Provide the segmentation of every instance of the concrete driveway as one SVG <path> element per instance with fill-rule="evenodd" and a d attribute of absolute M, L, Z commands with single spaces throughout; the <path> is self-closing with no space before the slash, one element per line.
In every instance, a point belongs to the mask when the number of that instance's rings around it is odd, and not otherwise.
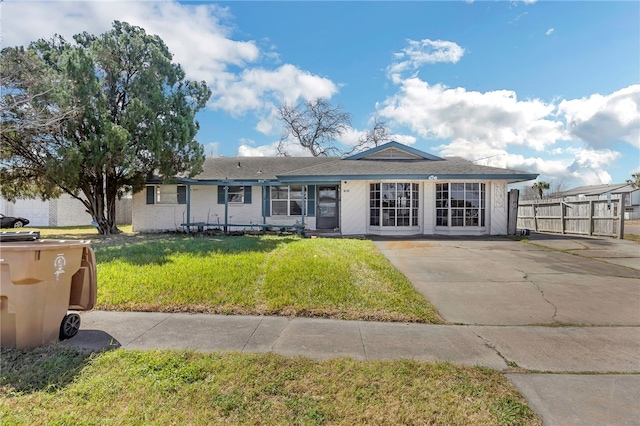
<path fill-rule="evenodd" d="M 616 325 L 629 326 L 640 325 L 640 244 L 623 240 L 542 234 L 532 234 L 529 242 L 515 241 L 502 237 L 475 238 L 377 239 L 374 243 L 390 261 L 411 280 L 418 291 L 434 304 L 441 314 L 449 323 L 479 325 L 560 325 Z"/>
<path fill-rule="evenodd" d="M 533 371 L 547 371 L 545 374 L 507 374 L 507 378 L 524 396 L 546 425 L 603 425 L 640 424 L 640 377 L 636 374 L 587 374 L 597 372 L 634 372 L 640 367 L 637 357 L 640 345 L 637 335 L 640 323 L 640 244 L 623 240 L 543 234 L 532 234 L 528 243 L 504 238 L 448 238 L 376 240 L 375 244 L 390 260 L 439 311 L 447 322 L 465 324 L 507 360 L 517 360 L 517 366 Z M 608 365 L 606 370 L 598 369 L 602 362 Z M 620 363 L 615 365 L 609 363 L 616 357 Z M 588 373 L 576 375 L 567 372 Z"/>

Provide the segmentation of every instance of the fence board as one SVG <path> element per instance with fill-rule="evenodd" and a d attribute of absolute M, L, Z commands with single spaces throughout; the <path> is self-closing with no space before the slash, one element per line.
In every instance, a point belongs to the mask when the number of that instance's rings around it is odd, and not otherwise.
<path fill-rule="evenodd" d="M 567 234 L 610 236 L 621 238 L 620 227 L 621 216 L 624 212 L 624 206 L 619 195 L 609 196 L 569 197 L 561 199 L 519 200 L 517 226 L 521 229 L 529 229 L 537 231 Z"/>

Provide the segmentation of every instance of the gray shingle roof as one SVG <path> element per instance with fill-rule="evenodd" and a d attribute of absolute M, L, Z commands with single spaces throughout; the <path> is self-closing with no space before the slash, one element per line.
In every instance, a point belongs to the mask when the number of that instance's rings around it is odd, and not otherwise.
<path fill-rule="evenodd" d="M 207 158 L 203 166 L 203 171 L 193 178 L 199 180 L 224 180 L 228 179 L 239 180 L 276 180 L 277 176 L 289 172 L 294 172 L 304 168 L 339 161 L 339 158 L 327 157 L 218 157 L 216 158 Z"/>
<path fill-rule="evenodd" d="M 552 195 L 554 197 L 564 197 L 582 195 L 588 196 L 591 195 L 603 195 L 607 193 L 617 194 L 622 193 L 629 193 L 638 190 L 638 188 L 634 188 L 630 185 L 625 183 L 621 183 L 617 184 L 608 184 L 584 186 L 578 187 L 565 191 L 560 192 Z"/>
<path fill-rule="evenodd" d="M 323 179 L 332 180 L 348 178 L 352 179 L 389 178 L 419 178 L 424 179 L 434 175 L 440 178 L 469 178 L 506 179 L 512 181 L 522 181 L 534 179 L 538 175 L 515 170 L 478 165 L 458 157 L 450 157 L 440 161 L 428 160 L 351 160 L 334 157 L 221 157 L 206 159 L 201 173 L 193 178 L 197 180 L 245 180 L 249 181 L 278 179 L 284 182 L 293 182 L 297 180 L 319 181 Z"/>
<path fill-rule="evenodd" d="M 335 181 L 343 179 L 363 180 L 374 179 L 425 179 L 429 178 L 460 179 L 502 179 L 514 182 L 536 179 L 537 175 L 521 171 L 478 165 L 459 157 L 440 158 L 392 141 L 353 156 L 345 158 L 333 157 L 222 157 L 206 159 L 201 173 L 193 178 L 198 181 L 210 181 L 233 180 L 242 181 L 277 180 L 285 183 Z M 379 156 L 386 150 L 406 151 L 409 155 L 404 159 L 400 156 Z"/>
<path fill-rule="evenodd" d="M 297 176 L 327 176 L 336 175 L 343 176 L 400 175 L 433 176 L 444 175 L 524 175 L 530 175 L 530 173 L 507 169 L 478 165 L 459 157 L 449 157 L 439 161 L 425 160 L 409 161 L 369 160 L 342 160 L 326 164 L 310 166 L 300 170 L 289 171 L 281 174 L 282 177 Z"/>

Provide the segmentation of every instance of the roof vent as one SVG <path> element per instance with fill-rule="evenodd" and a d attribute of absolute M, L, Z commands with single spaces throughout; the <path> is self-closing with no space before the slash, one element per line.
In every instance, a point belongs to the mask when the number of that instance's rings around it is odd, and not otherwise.
<path fill-rule="evenodd" d="M 237 164 L 238 169 L 239 168 L 241 167 L 241 163 L 239 161 Z"/>

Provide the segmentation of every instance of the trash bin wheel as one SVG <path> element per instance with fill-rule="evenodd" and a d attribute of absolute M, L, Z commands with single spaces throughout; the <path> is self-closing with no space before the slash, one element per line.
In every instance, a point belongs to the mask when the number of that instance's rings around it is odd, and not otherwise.
<path fill-rule="evenodd" d="M 81 319 L 79 315 L 75 313 L 65 315 L 62 321 L 60 329 L 60 340 L 68 339 L 74 336 L 78 333 L 80 326 Z"/>

